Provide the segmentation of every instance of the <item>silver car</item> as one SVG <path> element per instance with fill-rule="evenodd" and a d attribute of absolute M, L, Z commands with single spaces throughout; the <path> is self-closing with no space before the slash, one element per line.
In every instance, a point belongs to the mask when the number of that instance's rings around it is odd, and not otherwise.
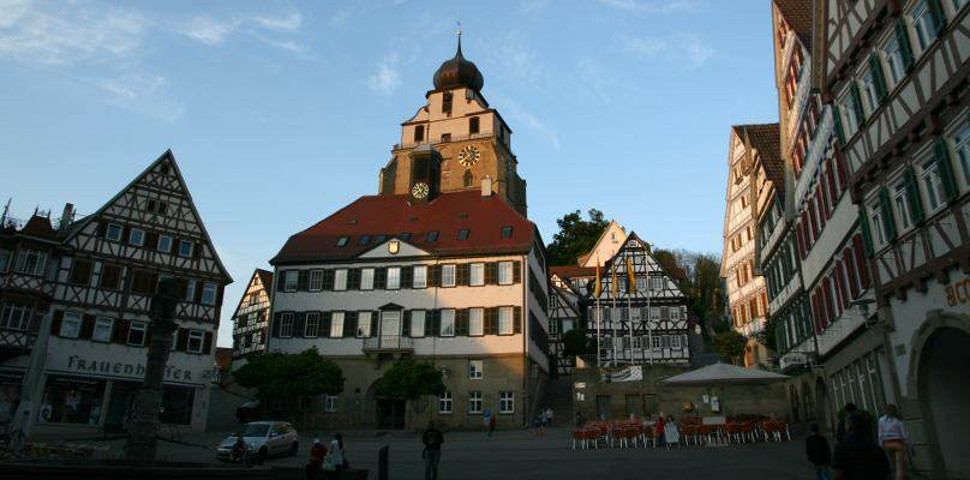
<path fill-rule="evenodd" d="M 297 431 L 288 422 L 270 421 L 257 421 L 246 424 L 243 433 L 243 439 L 255 464 L 270 457 L 284 455 L 295 456 L 299 450 L 299 439 Z M 233 434 L 222 441 L 217 449 L 217 459 L 227 461 L 231 459 L 232 450 L 237 440 L 237 435 Z"/>

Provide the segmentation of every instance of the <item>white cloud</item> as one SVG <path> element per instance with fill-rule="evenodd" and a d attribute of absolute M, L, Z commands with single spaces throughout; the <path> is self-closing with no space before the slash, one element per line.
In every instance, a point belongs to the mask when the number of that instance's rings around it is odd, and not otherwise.
<path fill-rule="evenodd" d="M 302 45 L 292 40 L 278 40 L 261 35 L 255 35 L 256 38 L 262 42 L 268 45 L 297 54 L 302 54 L 306 53 L 306 48 Z"/>
<path fill-rule="evenodd" d="M 704 65 L 710 59 L 714 56 L 715 52 L 713 48 L 707 46 L 699 39 L 692 36 L 684 37 L 684 42 L 682 47 L 685 51 L 687 57 L 692 68 L 698 68 Z"/>
<path fill-rule="evenodd" d="M 171 97 L 168 93 L 169 81 L 163 76 L 151 74 L 125 73 L 118 76 L 94 81 L 93 83 L 109 94 L 108 102 L 116 106 L 137 112 L 137 113 L 169 123 L 175 121 L 184 114 L 185 108 L 183 103 Z"/>
<path fill-rule="evenodd" d="M 525 12 L 533 12 L 541 10 L 545 8 L 549 4 L 549 0 L 520 0 L 520 6 L 521 10 Z"/>
<path fill-rule="evenodd" d="M 29 6 L 27 0 L 0 0 L 0 28 L 6 28 L 10 26 L 26 13 Z"/>
<path fill-rule="evenodd" d="M 699 4 L 697 0 L 597 0 L 602 4 L 630 12 L 634 13 L 661 14 L 685 11 L 693 11 L 699 8 Z"/>
<path fill-rule="evenodd" d="M 393 93 L 401 84 L 400 75 L 398 71 L 393 66 L 393 62 L 388 60 L 378 62 L 377 70 L 368 79 L 368 86 L 373 90 L 386 95 Z"/>
<path fill-rule="evenodd" d="M 182 34 L 207 45 L 214 45 L 222 43 L 240 26 L 241 21 L 237 19 L 232 19 L 228 21 L 222 21 L 216 20 L 210 17 L 198 16 L 190 19 L 186 22 L 178 27 L 178 31 Z"/>
<path fill-rule="evenodd" d="M 658 54 L 665 50 L 666 46 L 666 42 L 657 38 L 641 38 L 627 37 L 623 39 L 627 50 L 639 55 L 648 56 L 653 56 Z"/>
<path fill-rule="evenodd" d="M 716 50 L 706 44 L 695 34 L 678 34 L 667 39 L 656 37 L 626 37 L 622 39 L 626 50 L 639 56 L 651 58 L 656 57 L 661 57 L 669 62 L 679 64 L 691 69 L 701 68 L 715 55 Z"/>
<path fill-rule="evenodd" d="M 534 131 L 547 140 L 556 152 L 561 151 L 561 142 L 558 134 L 542 120 L 540 118 L 528 111 L 513 100 L 509 98 L 498 96 L 495 103 L 501 103 L 503 111 L 512 124 L 524 125 Z"/>
<path fill-rule="evenodd" d="M 541 81 L 541 75 L 545 70 L 541 65 L 541 61 L 538 54 L 533 50 L 524 33 L 519 31 L 512 31 L 496 39 L 488 51 L 487 61 L 495 66 L 489 69 L 499 75 L 505 75 L 522 84 L 535 85 Z"/>
<path fill-rule="evenodd" d="M 599 98 L 599 100 L 605 103 L 609 103 L 610 99 L 610 91 L 616 82 L 610 77 L 602 66 L 592 58 L 585 58 L 580 60 L 578 67 L 580 80 L 592 90 Z"/>
<path fill-rule="evenodd" d="M 281 16 L 255 16 L 253 19 L 254 22 L 263 28 L 270 30 L 287 33 L 294 33 L 299 32 L 302 26 L 303 19 L 301 12 L 295 11 Z"/>

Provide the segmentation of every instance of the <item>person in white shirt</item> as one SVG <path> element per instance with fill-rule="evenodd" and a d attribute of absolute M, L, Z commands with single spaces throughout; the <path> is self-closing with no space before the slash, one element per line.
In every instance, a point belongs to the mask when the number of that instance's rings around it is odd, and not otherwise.
<path fill-rule="evenodd" d="M 896 472 L 895 476 L 896 480 L 907 480 L 907 456 L 912 449 L 909 442 L 905 424 L 901 421 L 898 406 L 889 403 L 885 407 L 885 414 L 878 420 L 878 437 L 879 443 L 893 461 L 894 467 Z"/>

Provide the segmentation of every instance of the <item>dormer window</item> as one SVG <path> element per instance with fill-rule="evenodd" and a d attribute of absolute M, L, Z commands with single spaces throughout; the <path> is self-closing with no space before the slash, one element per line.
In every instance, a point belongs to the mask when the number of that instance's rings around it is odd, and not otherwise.
<path fill-rule="evenodd" d="M 345 236 L 340 236 L 342 237 L 339 237 L 336 243 L 337 248 L 338 247 L 345 247 L 349 241 L 349 237 Z"/>
<path fill-rule="evenodd" d="M 457 240 L 462 241 L 464 241 L 468 239 L 469 235 L 469 230 L 467 229 L 460 229 L 458 232 L 457 236 Z"/>
<path fill-rule="evenodd" d="M 424 139 L 424 126 L 422 125 L 418 125 L 415 127 L 414 134 L 414 141 L 417 142 L 422 142 Z"/>
<path fill-rule="evenodd" d="M 400 238 L 405 241 L 409 241 L 411 237 L 411 233 L 407 232 L 400 234 Z"/>
<path fill-rule="evenodd" d="M 430 243 L 436 242 L 438 238 L 439 234 L 439 231 L 435 230 L 436 231 L 432 231 L 428 232 L 427 237 L 427 241 Z"/>
<path fill-rule="evenodd" d="M 480 117 L 471 117 L 469 120 L 469 134 L 478 134 L 480 130 Z"/>
<path fill-rule="evenodd" d="M 513 226 L 504 226 L 501 230 L 501 238 L 504 239 L 508 239 L 512 237 L 513 230 Z"/>
<path fill-rule="evenodd" d="M 359 245 L 363 246 L 369 244 L 370 242 L 370 238 L 372 238 L 368 235 L 364 235 L 360 237 L 359 241 Z"/>
<path fill-rule="evenodd" d="M 383 243 L 386 239 L 386 235 L 377 235 L 375 238 L 376 243 Z"/>
<path fill-rule="evenodd" d="M 453 96 L 452 92 L 443 92 L 442 109 L 442 113 L 450 116 L 452 112 L 452 106 Z"/>

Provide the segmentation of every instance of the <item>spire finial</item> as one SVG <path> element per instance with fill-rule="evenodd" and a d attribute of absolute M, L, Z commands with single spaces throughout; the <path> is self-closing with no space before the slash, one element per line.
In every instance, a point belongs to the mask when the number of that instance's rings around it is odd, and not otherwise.
<path fill-rule="evenodd" d="M 457 28 L 456 33 L 457 37 L 458 45 L 457 51 L 458 55 L 461 55 L 461 23 L 460 19 L 456 21 Z"/>

